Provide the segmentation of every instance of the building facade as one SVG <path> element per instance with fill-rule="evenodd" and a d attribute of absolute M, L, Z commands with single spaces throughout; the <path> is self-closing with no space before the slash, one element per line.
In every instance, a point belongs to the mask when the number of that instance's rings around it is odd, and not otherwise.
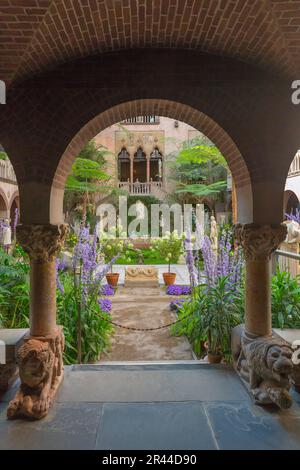
<path fill-rule="evenodd" d="M 95 137 L 96 142 L 105 146 L 111 153 L 107 158 L 107 165 L 106 169 L 112 177 L 112 181 L 120 188 L 126 189 L 132 195 L 151 195 L 161 200 L 174 191 L 175 183 L 171 179 L 170 162 L 183 143 L 191 140 L 202 134 L 189 125 L 169 118 L 157 116 L 138 116 L 127 120 L 121 123 L 110 126 Z"/>
<path fill-rule="evenodd" d="M 159 200 L 163 201 L 175 192 L 176 182 L 172 177 L 172 165 L 178 152 L 182 147 L 183 143 L 188 143 L 203 134 L 184 122 L 160 116 L 146 115 L 128 119 L 119 124 L 114 124 L 98 134 L 95 138 L 96 143 L 106 147 L 110 153 L 107 157 L 106 171 L 111 175 L 111 183 L 120 188 L 125 190 L 132 196 L 152 196 Z M 228 196 L 225 202 L 216 204 L 216 214 L 219 222 L 228 220 L 231 209 L 231 178 L 229 173 L 228 182 Z M 212 211 L 212 202 L 208 197 L 203 200 L 205 204 L 207 213 Z"/>

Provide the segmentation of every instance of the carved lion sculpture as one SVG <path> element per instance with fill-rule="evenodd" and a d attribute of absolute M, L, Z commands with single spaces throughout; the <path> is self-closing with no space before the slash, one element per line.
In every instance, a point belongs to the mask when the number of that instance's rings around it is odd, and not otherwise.
<path fill-rule="evenodd" d="M 292 356 L 292 351 L 290 347 L 273 338 L 261 338 L 252 341 L 242 347 L 243 354 L 245 358 L 246 363 L 241 363 L 242 368 L 248 367 L 249 373 L 249 382 L 250 388 L 255 400 L 259 404 L 266 404 L 273 403 L 282 408 L 289 408 L 292 404 L 292 399 L 289 393 L 290 385 L 290 378 L 293 369 Z M 245 371 L 242 376 L 245 377 Z"/>
<path fill-rule="evenodd" d="M 269 337 L 251 338 L 245 334 L 244 327 L 240 325 L 232 330 L 232 349 L 234 365 L 243 380 L 249 383 L 250 389 L 256 403 L 261 405 L 274 403 L 281 408 L 289 408 L 292 404 L 292 399 L 289 393 L 290 385 L 290 381 L 293 371 L 292 355 L 293 351 L 287 344 L 282 342 L 277 338 Z"/>
<path fill-rule="evenodd" d="M 9 404 L 7 412 L 8 418 L 23 417 L 28 417 L 34 419 L 42 419 L 47 413 L 54 395 L 61 380 L 63 367 L 62 362 L 63 340 L 63 335 L 61 334 L 47 341 L 31 338 L 23 344 L 18 353 L 18 359 L 21 384 L 20 388 L 15 397 Z"/>

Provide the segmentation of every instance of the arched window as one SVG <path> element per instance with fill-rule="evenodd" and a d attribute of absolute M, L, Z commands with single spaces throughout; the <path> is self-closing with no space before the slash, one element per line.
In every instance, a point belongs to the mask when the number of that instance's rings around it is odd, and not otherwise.
<path fill-rule="evenodd" d="M 158 147 L 155 147 L 151 154 L 150 155 L 151 160 L 155 160 L 162 159 L 162 155 Z"/>
<path fill-rule="evenodd" d="M 122 147 L 122 148 L 118 155 L 118 175 L 119 181 L 124 182 L 128 181 L 130 177 L 130 158 L 129 153 L 125 147 Z"/>
<path fill-rule="evenodd" d="M 159 147 L 156 146 L 153 150 L 150 155 L 151 164 L 150 171 L 150 178 L 152 181 L 161 182 L 162 180 L 163 175 L 162 158 L 163 157 L 161 151 L 160 153 Z"/>
<path fill-rule="evenodd" d="M 127 158 L 129 161 L 129 153 L 125 147 L 123 147 L 119 153 L 118 155 L 118 159 L 122 160 L 126 160 Z"/>
<path fill-rule="evenodd" d="M 134 154 L 133 169 L 133 182 L 142 182 L 142 183 L 147 181 L 147 170 L 146 155 L 141 146 L 139 146 Z"/>
<path fill-rule="evenodd" d="M 134 155 L 134 159 L 139 161 L 146 160 L 146 155 L 141 146 L 140 145 Z"/>

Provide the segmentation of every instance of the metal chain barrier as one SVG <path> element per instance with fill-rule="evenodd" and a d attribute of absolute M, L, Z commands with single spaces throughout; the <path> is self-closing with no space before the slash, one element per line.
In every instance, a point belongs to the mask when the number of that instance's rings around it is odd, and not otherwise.
<path fill-rule="evenodd" d="M 127 330 L 144 332 L 151 331 L 156 331 L 164 329 L 183 321 L 184 320 L 189 317 L 193 315 L 193 313 L 189 313 L 183 317 L 173 322 L 169 323 L 168 324 L 153 328 L 139 328 L 122 325 L 109 319 L 102 317 L 104 316 L 98 315 L 98 316 L 105 321 L 119 328 L 125 329 Z"/>

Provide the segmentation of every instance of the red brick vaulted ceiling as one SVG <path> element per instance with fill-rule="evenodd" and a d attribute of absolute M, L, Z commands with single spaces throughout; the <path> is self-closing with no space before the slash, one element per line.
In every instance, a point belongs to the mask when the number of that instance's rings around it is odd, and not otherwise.
<path fill-rule="evenodd" d="M 71 59 L 107 51 L 141 47 L 164 47 L 196 49 L 232 57 L 260 65 L 275 72 L 295 79 L 300 77 L 300 1 L 294 0 L 107 0 L 0 0 L 0 79 L 12 82 L 35 74 Z"/>

